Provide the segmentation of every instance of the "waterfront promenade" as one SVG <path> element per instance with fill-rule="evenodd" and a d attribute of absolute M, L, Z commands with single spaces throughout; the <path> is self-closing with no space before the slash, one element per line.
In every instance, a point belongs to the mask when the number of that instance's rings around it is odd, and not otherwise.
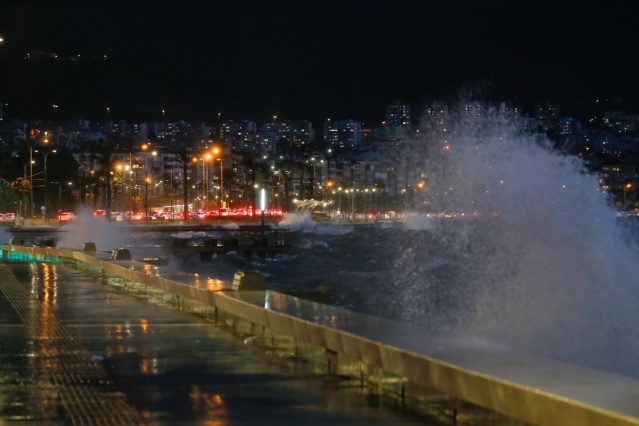
<path fill-rule="evenodd" d="M 384 407 L 364 389 L 346 380 L 327 376 L 309 364 L 296 359 L 271 356 L 210 322 L 181 311 L 151 304 L 59 263 L 0 262 L 0 425 L 111 425 L 282 424 L 369 424 L 373 425 L 418 424 L 423 421 Z"/>

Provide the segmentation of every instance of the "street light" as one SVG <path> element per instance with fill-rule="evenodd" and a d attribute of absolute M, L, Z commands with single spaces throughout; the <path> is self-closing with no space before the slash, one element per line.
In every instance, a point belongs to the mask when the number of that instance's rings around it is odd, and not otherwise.
<path fill-rule="evenodd" d="M 209 165 L 209 161 L 214 157 L 210 153 L 206 153 L 203 157 L 203 174 L 205 179 L 204 184 L 205 195 L 204 199 L 205 203 L 205 210 L 207 213 L 210 208 L 209 204 L 210 196 L 210 182 Z M 204 167 L 206 162 L 206 168 Z"/>
<path fill-rule="evenodd" d="M 148 184 L 150 179 L 148 173 L 148 161 L 149 159 L 148 156 L 145 160 L 145 193 L 146 191 L 145 198 L 146 196 L 145 203 L 145 211 L 146 223 L 148 224 L 149 207 L 148 204 Z M 151 168 L 152 175 L 151 173 L 152 179 L 154 176 L 154 172 L 153 168 L 154 166 L 155 158 L 157 155 L 157 151 L 153 150 L 151 154 L 152 154 L 151 161 L 152 159 L 152 170 Z"/>
<path fill-rule="evenodd" d="M 212 150 L 213 155 L 212 156 L 213 174 L 212 172 L 213 178 L 214 188 L 215 190 L 215 155 L 216 157 L 219 153 L 219 149 L 216 147 L 215 146 Z M 217 200 L 216 203 L 216 208 L 218 207 L 217 204 Z M 221 176 L 222 178 L 222 173 Z"/>
<path fill-rule="evenodd" d="M 194 210 L 196 207 L 196 203 L 198 199 L 197 192 L 197 181 L 198 165 L 197 167 L 198 158 L 193 156 L 192 160 L 194 169 L 193 170 L 194 183 L 192 187 L 193 191 L 192 190 L 192 194 L 194 194 Z"/>
<path fill-rule="evenodd" d="M 122 205 L 124 196 L 122 195 L 126 193 L 126 185 L 124 177 L 124 172 L 123 174 L 124 167 L 121 163 L 115 165 L 115 167 L 119 176 L 121 180 L 121 187 L 122 187 L 120 196 L 118 197 L 120 202 L 116 203 L 116 207 L 118 211 L 122 211 Z"/>
<path fill-rule="evenodd" d="M 62 188 L 62 182 L 51 182 L 51 184 L 53 184 L 58 185 L 59 189 L 58 206 L 58 212 L 59 214 L 62 210 L 62 191 L 61 186 Z M 68 186 L 72 186 L 73 184 L 74 183 L 69 181 L 67 184 Z"/>
<path fill-rule="evenodd" d="M 174 208 L 173 188 L 173 165 L 171 165 L 170 174 L 170 212 L 171 220 L 173 223 L 174 219 L 174 214 L 175 206 Z"/>
<path fill-rule="evenodd" d="M 145 222 L 148 226 L 149 220 L 149 215 L 148 196 L 148 187 L 149 179 L 147 176 L 145 179 Z"/>
<path fill-rule="evenodd" d="M 133 211 L 133 172 L 131 164 L 131 157 L 129 157 L 129 164 L 124 166 L 125 172 L 123 176 L 123 182 L 126 187 L 126 175 L 128 175 L 128 194 L 129 192 L 128 201 L 128 208 L 129 214 Z M 127 206 L 123 206 L 123 211 L 126 210 Z"/>
<path fill-rule="evenodd" d="M 23 166 L 23 179 L 27 181 L 27 175 L 26 170 L 27 166 L 31 166 L 32 169 L 32 167 L 33 161 L 31 161 Z M 31 182 L 32 178 L 30 175 L 29 180 L 29 187 L 31 194 L 31 203 L 32 201 L 32 189 L 33 185 L 32 180 Z M 25 211 L 20 211 L 21 216 L 25 216 L 27 208 L 26 203 L 25 205 L 21 205 L 21 207 L 23 207 Z"/>
<path fill-rule="evenodd" d="M 44 200 L 43 213 L 43 217 L 46 221 L 48 217 L 46 214 L 47 208 L 47 158 L 49 154 L 58 152 L 55 149 L 45 153 L 37 150 L 34 151 L 34 152 L 42 154 L 44 158 Z"/>
<path fill-rule="evenodd" d="M 224 194 L 223 175 L 223 157 L 220 157 L 220 187 L 222 202 L 222 207 L 226 207 L 226 202 L 224 198 Z"/>
<path fill-rule="evenodd" d="M 368 194 L 369 190 L 367 187 L 364 191 L 365 192 L 363 201 L 365 214 L 365 222 L 368 222 L 368 215 L 370 211 L 370 195 L 369 196 L 369 208 L 367 209 L 366 210 L 365 202 L 366 194 Z"/>
<path fill-rule="evenodd" d="M 24 164 L 23 169 L 23 178 L 26 179 L 27 179 L 26 167 L 33 163 L 34 162 L 32 162 Z"/>
<path fill-rule="evenodd" d="M 632 183 L 627 183 L 623 188 L 623 207 L 624 213 L 627 209 L 626 198 L 627 191 L 633 187 Z"/>
<path fill-rule="evenodd" d="M 352 194 L 351 201 L 351 221 L 355 222 L 355 189 L 351 189 L 351 196 Z"/>

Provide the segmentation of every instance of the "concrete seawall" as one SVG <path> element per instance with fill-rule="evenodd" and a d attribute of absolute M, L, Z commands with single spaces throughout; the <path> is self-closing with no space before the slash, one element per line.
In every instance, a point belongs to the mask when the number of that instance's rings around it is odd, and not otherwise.
<path fill-rule="evenodd" d="M 325 364 L 327 373 L 360 377 L 361 381 L 381 387 L 403 404 L 419 405 L 433 399 L 441 399 L 453 417 L 471 409 L 464 404 L 470 403 L 495 413 L 533 424 L 550 425 L 639 425 L 639 380 L 573 366 L 514 352 L 509 349 L 477 343 L 470 339 L 434 335 L 419 327 L 368 316 L 270 291 L 230 291 L 230 287 L 214 282 L 202 282 L 193 277 L 171 277 L 170 272 L 134 261 L 112 261 L 106 253 L 86 252 L 52 248 L 2 245 L 2 258 L 48 261 L 61 261 L 99 275 L 105 280 L 116 280 L 129 284 L 132 291 L 157 291 L 169 295 L 178 304 L 189 304 L 192 310 L 200 310 L 216 320 L 232 326 L 245 335 L 265 345 L 279 346 L 293 353 Z"/>

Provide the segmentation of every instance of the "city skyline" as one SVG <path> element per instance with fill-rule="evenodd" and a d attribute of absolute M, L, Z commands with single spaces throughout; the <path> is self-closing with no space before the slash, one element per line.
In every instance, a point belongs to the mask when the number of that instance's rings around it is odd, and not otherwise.
<path fill-rule="evenodd" d="M 0 12 L 0 100 L 7 103 L 6 116 L 70 117 L 135 119 L 194 118 L 213 120 L 218 113 L 228 119 L 252 118 L 259 121 L 275 115 L 291 119 L 308 119 L 317 122 L 329 116 L 355 119 L 369 126 L 381 118 L 384 106 L 397 100 L 419 106 L 436 99 L 454 99 L 463 88 L 480 89 L 492 97 L 535 102 L 544 99 L 561 101 L 605 97 L 639 98 L 636 80 L 639 68 L 631 47 L 639 37 L 627 9 L 629 2 L 610 2 L 603 11 L 589 4 L 575 8 L 564 2 L 536 2 L 534 6 L 504 2 L 477 4 L 471 2 L 351 1 L 339 2 L 186 2 L 150 6 L 113 2 L 79 6 L 66 2 L 45 6 L 3 2 Z"/>

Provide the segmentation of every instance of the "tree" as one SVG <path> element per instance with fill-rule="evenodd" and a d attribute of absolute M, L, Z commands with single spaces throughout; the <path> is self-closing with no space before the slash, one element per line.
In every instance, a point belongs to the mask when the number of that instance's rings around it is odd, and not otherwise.
<path fill-rule="evenodd" d="M 275 170 L 274 175 L 278 180 L 278 184 L 284 186 L 285 196 L 285 211 L 288 211 L 289 207 L 289 187 L 288 183 L 291 179 L 291 172 L 288 170 Z"/>
<path fill-rule="evenodd" d="M 108 220 L 110 220 L 111 216 L 111 172 L 113 167 L 114 159 L 112 155 L 112 148 L 109 143 L 103 142 L 95 146 L 94 151 L 92 154 L 93 158 L 100 167 L 98 177 L 98 181 L 104 189 L 105 195 L 105 208 Z"/>
<path fill-rule="evenodd" d="M 29 180 L 22 178 L 18 178 L 13 181 L 8 181 L 4 179 L 0 179 L 0 211 L 14 211 L 19 214 L 21 214 L 20 210 L 20 206 L 23 201 L 24 197 L 30 190 L 31 185 Z"/>
<path fill-rule="evenodd" d="M 188 168 L 192 161 L 193 156 L 190 147 L 187 146 L 187 144 L 180 144 L 176 149 L 175 147 L 174 153 L 178 161 L 182 164 L 183 176 L 182 187 L 183 185 L 184 222 L 187 223 L 188 221 L 188 184 L 187 180 Z"/>
<path fill-rule="evenodd" d="M 31 189 L 31 181 L 25 178 L 20 177 L 13 181 L 9 183 L 14 193 L 19 200 L 18 203 L 26 207 L 27 194 L 29 194 Z M 22 215 L 22 210 L 17 212 Z"/>

